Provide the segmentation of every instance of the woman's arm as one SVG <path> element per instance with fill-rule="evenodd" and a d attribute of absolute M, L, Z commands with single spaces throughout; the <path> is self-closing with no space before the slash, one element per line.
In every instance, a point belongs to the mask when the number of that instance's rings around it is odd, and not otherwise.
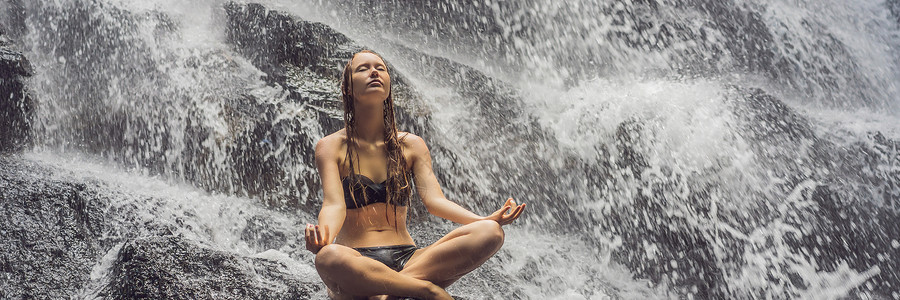
<path fill-rule="evenodd" d="M 343 196 L 343 190 L 340 179 L 339 162 L 339 156 L 341 143 L 334 135 L 322 139 L 317 143 L 315 151 L 316 162 L 323 190 L 323 204 L 318 216 L 318 226 L 307 226 L 307 243 L 309 250 L 315 253 L 324 246 L 331 243 L 340 231 L 346 216 L 346 206 Z"/>
<path fill-rule="evenodd" d="M 433 215 L 464 225 L 477 221 L 487 219 L 495 220 L 502 225 L 508 224 L 518 217 L 524 208 L 524 204 L 517 206 L 511 197 L 501 209 L 489 216 L 483 217 L 476 214 L 447 199 L 444 195 L 437 180 L 432 168 L 432 161 L 429 149 L 422 138 L 409 133 L 405 138 L 406 144 L 411 153 L 413 169 L 417 190 L 427 209 Z M 509 210 L 510 214 L 504 214 Z"/>

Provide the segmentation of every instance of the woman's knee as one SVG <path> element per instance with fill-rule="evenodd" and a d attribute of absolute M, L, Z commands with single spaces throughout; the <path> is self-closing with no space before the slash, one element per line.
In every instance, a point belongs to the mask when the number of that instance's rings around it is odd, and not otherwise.
<path fill-rule="evenodd" d="M 329 244 L 320 249 L 315 258 L 315 265 L 317 269 L 332 269 L 340 265 L 341 262 L 344 261 L 347 255 L 339 245 L 333 244 Z"/>
<path fill-rule="evenodd" d="M 498 248 L 503 245 L 504 237 L 504 232 L 501 226 L 496 221 L 488 220 L 483 220 L 471 223 L 472 229 L 472 233 L 478 236 L 483 242 L 485 246 Z"/>

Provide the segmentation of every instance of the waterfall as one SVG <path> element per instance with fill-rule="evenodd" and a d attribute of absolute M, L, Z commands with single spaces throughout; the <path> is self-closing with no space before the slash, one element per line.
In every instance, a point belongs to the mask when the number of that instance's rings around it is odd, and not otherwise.
<path fill-rule="evenodd" d="M 0 7 L 22 16 L 3 19 L 36 70 L 28 82 L 34 100 L 33 147 L 20 157 L 25 167 L 4 167 L 24 182 L 38 182 L 46 177 L 61 188 L 98 194 L 79 206 L 96 207 L 103 223 L 87 230 L 102 235 L 69 268 L 81 270 L 66 285 L 46 295 L 112 298 L 124 265 L 122 257 L 148 238 L 177 236 L 204 249 L 190 253 L 215 257 L 233 255 L 243 275 L 262 272 L 276 284 L 272 294 L 294 294 L 291 285 L 319 285 L 310 256 L 300 243 L 301 227 L 315 217 L 322 198 L 312 154 L 317 139 L 343 127 L 338 91 L 340 69 L 353 52 L 366 48 L 380 52 L 391 66 L 400 128 L 423 136 L 432 151 L 436 173 L 447 197 L 483 215 L 495 209 L 510 195 L 530 205 L 525 215 L 507 230 L 506 244 L 496 257 L 448 290 L 464 299 L 743 298 L 900 298 L 900 222 L 896 221 L 900 204 L 900 12 L 896 1 L 679 0 L 475 1 L 262 1 L 258 3 L 214 1 L 116 0 L 8 1 Z M 412 207 L 411 232 L 419 245 L 431 243 L 454 226 L 427 215 L 420 203 Z M 199 282 L 214 275 L 193 272 L 183 285 L 201 289 Z M 22 289 L 0 284 L 0 292 L 22 296 Z M 309 297 L 324 298 L 321 287 L 302 290 Z M 167 245 L 184 241 L 149 240 Z M 14 175 L 0 186 L 14 186 Z"/>

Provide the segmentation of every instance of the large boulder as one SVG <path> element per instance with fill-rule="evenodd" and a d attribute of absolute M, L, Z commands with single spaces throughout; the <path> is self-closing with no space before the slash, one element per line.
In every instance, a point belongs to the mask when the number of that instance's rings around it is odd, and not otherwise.
<path fill-rule="evenodd" d="M 98 202 L 97 194 L 93 192 L 94 187 L 81 183 L 49 179 L 53 171 L 35 164 L 24 162 L 15 157 L 0 154 L 0 215 L 5 221 L 0 223 L 0 276 L 0 298 L 9 299 L 48 298 L 69 298 L 87 279 L 92 265 L 103 253 L 100 237 L 106 227 L 103 221 L 106 217 Z"/>
<path fill-rule="evenodd" d="M 323 293 L 323 285 L 319 283 L 317 276 L 299 277 L 289 272 L 290 268 L 281 262 L 260 258 L 242 257 L 238 255 L 201 246 L 184 238 L 175 236 L 138 239 L 126 242 L 119 252 L 108 276 L 109 282 L 98 295 L 106 298 L 193 299 L 309 299 L 316 294 Z"/>
<path fill-rule="evenodd" d="M 112 299 L 135 298 L 170 299 L 309 299 L 311 295 L 325 295 L 306 253 L 293 254 L 288 249 L 297 249 L 295 243 L 285 248 L 265 237 L 246 236 L 251 252 L 264 251 L 252 256 L 221 250 L 214 250 L 199 238 L 185 238 L 183 232 L 192 232 L 192 226 L 202 226 L 186 217 L 197 213 L 188 211 L 174 222 L 158 214 L 163 213 L 154 203 L 165 200 L 124 191 L 106 182 L 68 175 L 67 171 L 15 155 L 3 154 L 0 158 L 0 215 L 7 222 L 0 222 L 0 276 L 0 299 L 32 299 L 93 298 Z M 296 234 L 270 224 L 246 224 L 275 237 L 283 244 L 297 240 Z M 259 220 L 261 216 L 249 215 L 249 220 Z M 274 212 L 259 212 L 271 218 Z M 287 253 L 273 250 L 278 248 L 287 249 Z"/>

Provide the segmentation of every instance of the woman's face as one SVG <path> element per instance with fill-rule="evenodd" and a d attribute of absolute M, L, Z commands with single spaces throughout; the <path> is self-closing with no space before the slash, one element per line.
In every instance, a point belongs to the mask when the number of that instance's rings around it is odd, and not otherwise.
<path fill-rule="evenodd" d="M 387 98 L 390 91 L 390 78 L 385 65 L 382 59 L 373 53 L 357 53 L 351 61 L 351 88 L 353 97 L 357 103 L 363 104 L 374 103 L 380 104 Z"/>

